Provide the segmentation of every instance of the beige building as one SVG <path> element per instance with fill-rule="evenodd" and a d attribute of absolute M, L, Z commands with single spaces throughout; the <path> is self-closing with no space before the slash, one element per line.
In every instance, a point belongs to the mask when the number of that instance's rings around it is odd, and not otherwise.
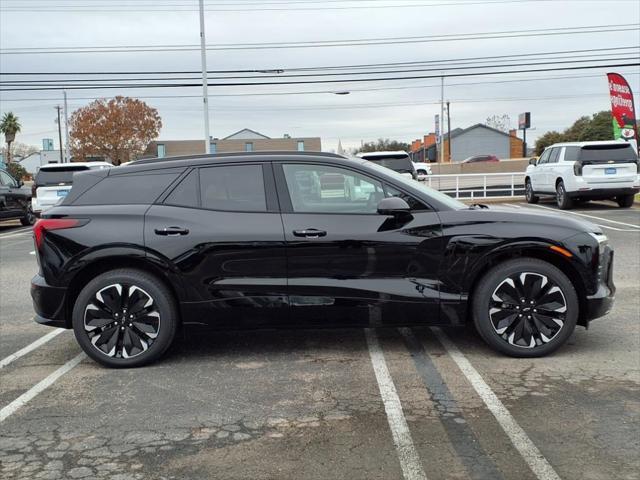
<path fill-rule="evenodd" d="M 317 137 L 291 137 L 287 135 L 281 138 L 271 138 L 258 132 L 245 128 L 222 139 L 213 138 L 210 142 L 210 153 L 250 152 L 255 151 L 321 151 L 321 139 Z M 145 152 L 143 158 L 164 157 L 205 153 L 204 140 L 159 140 L 151 143 Z"/>

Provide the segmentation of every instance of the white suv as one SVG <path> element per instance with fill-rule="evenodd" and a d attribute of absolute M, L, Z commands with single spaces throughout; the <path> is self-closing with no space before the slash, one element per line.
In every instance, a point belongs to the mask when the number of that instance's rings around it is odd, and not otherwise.
<path fill-rule="evenodd" d="M 35 177 L 32 187 L 32 210 L 36 215 L 40 215 L 44 210 L 53 206 L 66 196 L 71 189 L 74 172 L 82 171 L 109 168 L 113 167 L 110 163 L 99 161 L 94 162 L 77 162 L 43 165 L 38 171 Z"/>
<path fill-rule="evenodd" d="M 546 148 L 539 159 L 531 159 L 526 171 L 525 182 L 526 199 L 528 203 L 537 203 L 540 195 L 554 195 L 560 209 L 570 209 L 575 201 L 600 200 L 608 199 L 615 200 L 621 208 L 631 207 L 634 201 L 634 195 L 640 191 L 639 163 L 637 154 L 631 144 L 621 141 L 593 141 L 589 142 L 559 143 Z"/>

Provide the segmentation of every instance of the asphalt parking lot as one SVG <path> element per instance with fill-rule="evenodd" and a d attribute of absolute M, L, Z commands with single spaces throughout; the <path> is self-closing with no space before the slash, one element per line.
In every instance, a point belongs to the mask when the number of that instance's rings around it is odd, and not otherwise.
<path fill-rule="evenodd" d="M 588 331 L 579 326 L 567 345 L 551 357 L 529 360 L 504 357 L 485 346 L 473 329 L 325 330 L 232 332 L 185 331 L 161 362 L 143 369 L 108 370 L 85 358 L 70 331 L 54 330 L 33 323 L 28 281 L 37 269 L 30 232 L 13 222 L 0 225 L 0 477 L 4 479 L 342 479 L 629 479 L 640 477 L 640 204 L 624 211 L 605 201 L 583 205 L 569 213 L 556 211 L 552 202 L 534 206 L 514 202 L 509 208 L 549 209 L 549 215 L 579 215 L 602 226 L 615 250 L 616 307 L 609 315 L 592 323 Z"/>

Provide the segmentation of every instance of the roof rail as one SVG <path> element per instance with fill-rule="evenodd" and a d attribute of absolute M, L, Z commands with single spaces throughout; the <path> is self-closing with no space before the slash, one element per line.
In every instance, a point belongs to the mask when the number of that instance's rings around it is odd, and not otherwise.
<path fill-rule="evenodd" d="M 156 158 L 151 158 L 136 160 L 127 164 L 130 165 L 138 165 L 158 163 L 167 161 L 186 160 L 210 158 L 244 157 L 276 156 L 279 155 L 302 156 L 318 156 L 334 158 L 346 158 L 342 155 L 325 152 L 299 151 L 262 151 L 258 152 L 238 152 L 207 154 L 196 154 Z"/>

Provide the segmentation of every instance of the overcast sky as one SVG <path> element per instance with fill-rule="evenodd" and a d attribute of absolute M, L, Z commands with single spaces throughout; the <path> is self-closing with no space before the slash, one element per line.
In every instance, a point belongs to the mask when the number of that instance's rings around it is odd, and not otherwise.
<path fill-rule="evenodd" d="M 306 0 L 206 0 L 206 37 L 209 45 L 379 38 L 627 24 L 640 22 L 640 1 L 532 1 L 414 0 L 331 1 L 310 3 Z M 434 114 L 439 113 L 440 88 L 438 79 L 343 84 L 235 87 L 210 87 L 212 137 L 223 137 L 245 127 L 273 136 L 321 136 L 324 150 L 334 150 L 339 138 L 346 148 L 381 137 L 410 141 L 434 130 Z M 70 47 L 199 44 L 198 0 L 0 0 L 0 52 L 19 47 Z M 533 140 L 547 130 L 567 128 L 577 117 L 610 108 L 605 74 L 606 69 L 446 79 L 445 98 L 451 101 L 451 128 L 467 127 L 496 114 L 508 114 L 515 129 L 519 112 L 531 111 L 533 126 L 528 137 Z M 420 61 L 599 48 L 636 46 L 627 56 L 640 54 L 640 32 L 634 31 L 477 40 L 323 48 L 208 51 L 208 69 L 285 69 L 298 67 Z M 93 53 L 18 55 L 0 54 L 1 72 L 176 70 L 199 70 L 201 54 L 196 50 L 183 52 Z M 71 111 L 95 98 L 120 94 L 139 97 L 159 110 L 163 123 L 160 139 L 197 139 L 203 136 L 201 87 L 176 89 L 69 90 Z M 54 107 L 63 100 L 61 91 L 0 93 L 0 111 L 14 111 L 20 118 L 23 129 L 17 140 L 38 146 L 44 137 L 57 138 Z M 217 96 L 229 94 L 319 91 L 351 91 L 341 96 L 326 93 L 272 96 Z M 640 71 L 638 67 L 612 69 L 627 76 L 639 102 Z M 169 95 L 194 95 L 190 98 L 148 98 Z M 498 83 L 487 82 L 520 79 L 529 81 Z"/>

